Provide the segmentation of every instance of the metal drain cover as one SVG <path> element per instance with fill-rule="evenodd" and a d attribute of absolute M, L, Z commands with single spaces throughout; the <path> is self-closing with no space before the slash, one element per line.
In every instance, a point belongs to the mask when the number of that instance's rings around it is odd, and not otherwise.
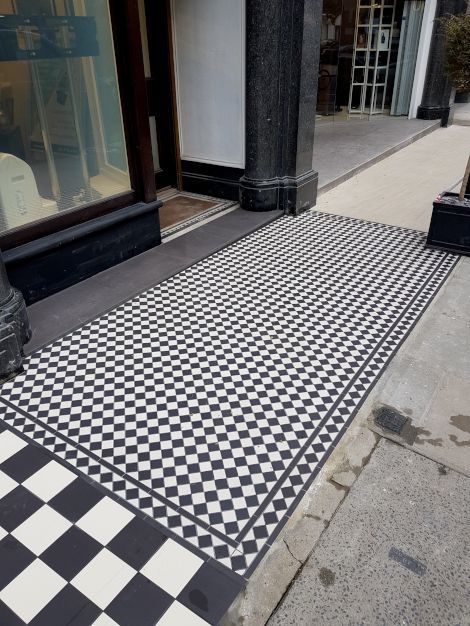
<path fill-rule="evenodd" d="M 378 425 L 387 430 L 400 434 L 408 418 L 392 408 L 383 406 L 378 409 L 375 413 L 374 421 Z"/>

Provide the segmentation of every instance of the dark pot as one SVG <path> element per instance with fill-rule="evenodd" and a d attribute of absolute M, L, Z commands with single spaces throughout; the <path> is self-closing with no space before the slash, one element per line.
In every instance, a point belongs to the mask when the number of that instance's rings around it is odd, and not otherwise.
<path fill-rule="evenodd" d="M 433 211 L 427 239 L 427 245 L 464 255 L 470 255 L 470 194 L 466 194 L 464 201 L 459 201 L 457 193 L 449 192 L 444 192 L 436 200 L 433 204 Z"/>
<path fill-rule="evenodd" d="M 455 94 L 455 98 L 454 102 L 457 104 L 458 103 L 468 103 L 470 100 L 470 93 L 458 92 Z"/>

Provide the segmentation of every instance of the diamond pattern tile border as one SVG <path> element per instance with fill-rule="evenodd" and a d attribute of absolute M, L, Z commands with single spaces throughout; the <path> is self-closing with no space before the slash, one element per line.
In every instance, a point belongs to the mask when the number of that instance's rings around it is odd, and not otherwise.
<path fill-rule="evenodd" d="M 3 418 L 197 548 L 242 575 L 249 575 L 333 449 L 364 398 L 456 263 L 455 256 L 424 248 L 425 236 L 416 231 L 313 212 L 294 218 L 282 218 L 133 299 L 27 358 L 25 373 L 2 387 Z"/>

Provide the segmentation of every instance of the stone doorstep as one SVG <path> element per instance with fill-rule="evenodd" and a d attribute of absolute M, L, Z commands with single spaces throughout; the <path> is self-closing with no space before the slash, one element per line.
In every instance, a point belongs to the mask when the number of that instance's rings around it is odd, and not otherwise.
<path fill-rule="evenodd" d="M 371 412 L 375 396 L 372 392 L 359 410 L 348 429 L 284 527 L 271 546 L 249 579 L 245 588 L 237 597 L 220 623 L 221 626 L 264 626 L 273 613 L 314 549 L 324 530 L 328 527 L 338 508 L 370 458 L 381 437 L 369 428 L 367 417 Z"/>

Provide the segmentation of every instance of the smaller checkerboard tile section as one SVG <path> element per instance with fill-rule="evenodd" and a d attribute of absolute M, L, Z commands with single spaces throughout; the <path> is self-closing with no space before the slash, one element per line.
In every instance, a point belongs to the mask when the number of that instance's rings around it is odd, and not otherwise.
<path fill-rule="evenodd" d="M 160 525 L 203 558 L 213 559 L 242 576 L 250 576 L 346 429 L 359 406 L 456 263 L 456 256 L 425 248 L 425 235 L 411 230 L 314 212 L 294 218 L 284 217 L 136 297 L 25 359 L 25 372 L 1 386 L 0 419 L 80 471 Z"/>
<path fill-rule="evenodd" d="M 150 523 L 107 495 L 104 491 L 60 463 L 47 451 L 27 441 L 0 423 L 0 625 L 5 626 L 28 624 L 35 626 L 154 626 L 200 626 L 218 622 L 240 589 L 240 582 L 170 538 Z"/>

